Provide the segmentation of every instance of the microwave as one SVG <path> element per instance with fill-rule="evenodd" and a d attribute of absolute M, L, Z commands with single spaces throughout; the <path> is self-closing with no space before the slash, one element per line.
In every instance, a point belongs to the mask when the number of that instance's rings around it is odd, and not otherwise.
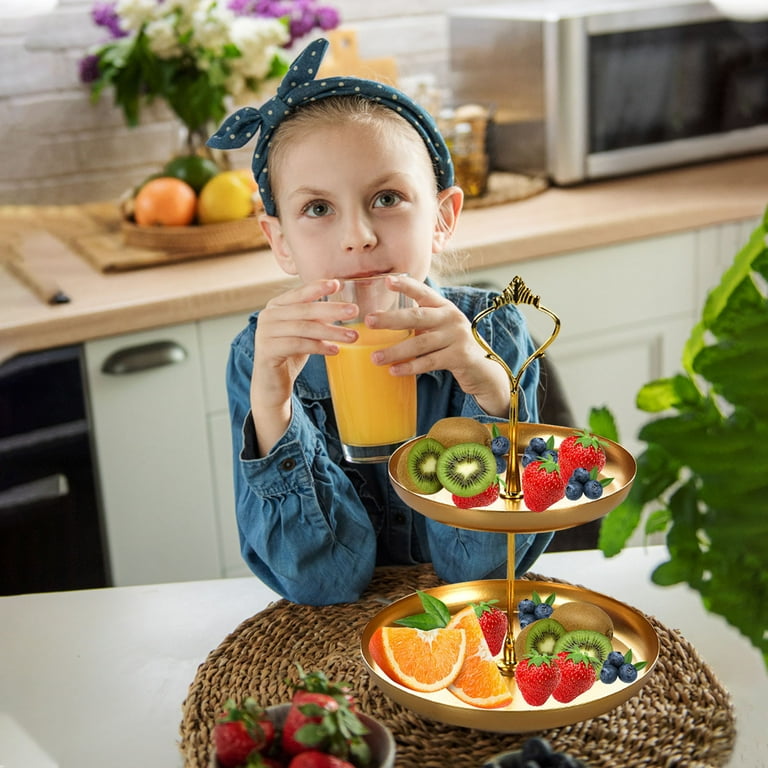
<path fill-rule="evenodd" d="M 728 19 L 710 3 L 696 0 L 511 0 L 500 4 L 451 10 L 448 14 L 450 49 L 450 90 L 457 103 L 479 102 L 492 108 L 493 118 L 488 140 L 492 169 L 547 176 L 555 184 L 561 185 L 768 150 L 768 2 L 765 17 L 743 21 Z"/>

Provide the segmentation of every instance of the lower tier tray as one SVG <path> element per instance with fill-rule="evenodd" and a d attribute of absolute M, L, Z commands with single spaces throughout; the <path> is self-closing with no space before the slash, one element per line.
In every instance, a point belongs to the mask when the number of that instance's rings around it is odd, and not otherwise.
<path fill-rule="evenodd" d="M 391 625 L 397 620 L 423 611 L 419 596 L 414 593 L 400 599 L 385 608 L 368 623 L 361 637 L 361 653 L 376 683 L 387 696 L 408 709 L 436 721 L 480 730 L 521 733 L 576 723 L 608 712 L 635 695 L 650 677 L 659 655 L 659 640 L 652 626 L 640 612 L 607 596 L 574 586 L 551 582 L 522 580 L 515 582 L 515 601 L 531 597 L 534 591 L 543 599 L 552 593 L 556 594 L 555 606 L 572 601 L 584 601 L 597 605 L 608 613 L 614 623 L 613 648 L 623 653 L 631 648 L 634 661 L 647 661 L 634 682 L 627 684 L 617 681 L 609 685 L 597 680 L 591 689 L 565 705 L 551 698 L 543 706 L 535 707 L 527 704 L 515 686 L 513 677 L 507 678 L 514 698 L 510 705 L 497 709 L 481 709 L 462 702 L 447 689 L 432 693 L 420 693 L 404 687 L 387 676 L 373 660 L 369 651 L 370 637 L 380 627 Z M 470 603 L 495 599 L 501 607 L 506 605 L 507 582 L 503 580 L 486 580 L 447 585 L 428 590 L 428 594 L 442 600 L 454 614 Z M 516 637 L 519 627 L 515 617 L 514 630 Z"/>

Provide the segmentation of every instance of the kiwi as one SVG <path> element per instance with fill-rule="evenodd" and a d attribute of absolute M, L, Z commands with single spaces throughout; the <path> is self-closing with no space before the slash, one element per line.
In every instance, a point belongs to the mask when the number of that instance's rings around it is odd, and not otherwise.
<path fill-rule="evenodd" d="M 595 631 L 611 639 L 614 633 L 614 625 L 610 616 L 599 606 L 583 601 L 571 601 L 560 605 L 556 607 L 551 617 L 556 620 L 568 631 L 580 629 Z"/>
<path fill-rule="evenodd" d="M 469 417 L 456 416 L 443 418 L 433 424 L 426 436 L 435 439 L 447 448 L 463 443 L 474 443 L 489 446 L 491 439 L 491 433 L 485 425 Z"/>
<path fill-rule="evenodd" d="M 578 629 L 566 633 L 559 638 L 555 644 L 554 653 L 577 651 L 588 655 L 596 660 L 601 667 L 608 655 L 613 650 L 611 642 L 606 636 L 591 630 Z"/>
<path fill-rule="evenodd" d="M 437 476 L 441 484 L 451 493 L 461 497 L 469 497 L 477 495 L 489 487 L 496 477 L 496 460 L 491 451 L 487 446 L 475 443 L 461 443 L 444 449 L 437 462 Z"/>
<path fill-rule="evenodd" d="M 405 455 L 406 465 L 405 477 L 410 481 L 405 486 L 420 493 L 429 494 L 434 493 L 441 489 L 442 484 L 437 475 L 437 463 L 440 456 L 444 451 L 443 446 L 437 441 L 428 437 L 424 437 L 415 442 Z"/>
<path fill-rule="evenodd" d="M 515 640 L 515 648 L 518 659 L 533 653 L 545 655 L 553 655 L 556 646 L 561 637 L 567 634 L 560 623 L 550 618 L 537 620 L 525 627 Z"/>

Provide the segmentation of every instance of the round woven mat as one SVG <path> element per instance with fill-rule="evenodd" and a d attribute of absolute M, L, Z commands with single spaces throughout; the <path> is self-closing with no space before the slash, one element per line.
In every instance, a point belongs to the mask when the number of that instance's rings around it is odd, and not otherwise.
<path fill-rule="evenodd" d="M 387 601 L 442 584 L 428 565 L 411 568 L 381 568 L 360 602 L 319 608 L 297 605 L 281 600 L 239 625 L 200 665 L 183 706 L 180 747 L 187 768 L 208 768 L 213 719 L 228 696 L 239 700 L 251 694 L 265 706 L 288 701 L 291 693 L 285 679 L 296 679 L 296 661 L 306 670 L 324 670 L 330 679 L 350 681 L 362 710 L 386 724 L 397 739 L 397 768 L 479 768 L 490 755 L 517 748 L 533 734 L 502 734 L 462 728 L 427 720 L 387 698 L 375 684 L 363 662 L 358 642 L 368 621 L 382 609 L 382 598 Z M 733 711 L 729 695 L 690 644 L 681 635 L 647 616 L 660 638 L 661 651 L 653 674 L 637 695 L 607 714 L 572 725 L 540 732 L 555 748 L 581 758 L 592 768 L 712 768 L 725 765 L 733 749 L 735 731 Z M 533 580 L 561 581 L 530 573 Z"/>
<path fill-rule="evenodd" d="M 464 210 L 488 207 L 523 200 L 535 196 L 547 189 L 549 185 L 546 178 L 506 172 L 494 171 L 489 174 L 487 189 L 483 195 L 478 197 L 465 197 L 463 206 Z"/>

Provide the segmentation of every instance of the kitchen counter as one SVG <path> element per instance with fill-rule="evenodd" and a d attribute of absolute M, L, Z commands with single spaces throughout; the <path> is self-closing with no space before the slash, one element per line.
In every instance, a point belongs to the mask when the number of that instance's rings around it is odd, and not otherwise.
<path fill-rule="evenodd" d="M 481 268 L 635 239 L 762 216 L 768 200 L 768 155 L 760 155 L 567 188 L 551 188 L 534 197 L 513 203 L 465 211 L 453 241 L 454 248 L 468 253 L 467 268 Z M 70 304 L 46 305 L 5 269 L 0 268 L 0 362 L 16 353 L 87 341 L 96 338 L 257 309 L 290 282 L 276 265 L 268 249 L 119 273 L 101 273 L 75 252 L 52 249 L 27 260 L 32 268 L 56 281 L 71 299 Z M 14 208 L 0 208 L 0 234 L 4 239 L 14 235 Z"/>
<path fill-rule="evenodd" d="M 0 624 L 3 628 L 0 658 L 0 763 L 8 768 L 45 768 L 106 765 L 116 768 L 179 766 L 183 764 L 177 747 L 183 702 L 200 663 L 242 622 L 265 608 L 277 596 L 254 577 L 244 578 L 0 597 Z M 719 617 L 705 613 L 698 595 L 683 585 L 663 588 L 653 585 L 648 577 L 654 567 L 667 557 L 664 547 L 632 548 L 609 560 L 595 551 L 544 554 L 535 564 L 537 573 L 574 582 L 632 605 L 680 632 L 694 647 L 732 696 L 738 733 L 730 766 L 748 768 L 765 767 L 765 702 L 768 698 L 768 675 L 759 651 Z M 14 746 L 25 756 L 14 760 Z"/>

